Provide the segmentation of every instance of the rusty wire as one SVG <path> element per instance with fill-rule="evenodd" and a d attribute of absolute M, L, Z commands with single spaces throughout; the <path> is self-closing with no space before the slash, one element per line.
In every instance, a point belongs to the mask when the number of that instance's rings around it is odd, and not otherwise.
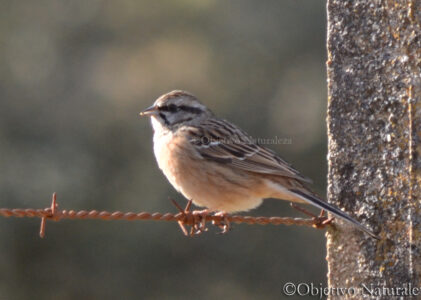
<path fill-rule="evenodd" d="M 91 210 L 90 211 L 84 210 L 77 211 L 71 210 L 57 210 L 58 205 L 56 198 L 56 192 L 52 197 L 52 202 L 50 208 L 40 209 L 16 209 L 0 208 L 0 216 L 7 217 L 18 217 L 41 218 L 40 235 L 42 239 L 45 235 L 45 227 L 46 219 L 57 221 L 64 219 L 77 219 L 124 220 L 129 221 L 142 220 L 165 221 L 177 221 L 185 235 L 190 235 L 199 234 L 207 230 L 204 223 L 209 222 L 221 228 L 231 223 L 241 224 L 242 223 L 252 225 L 256 224 L 261 225 L 265 225 L 269 224 L 274 225 L 292 225 L 309 226 L 317 228 L 322 228 L 331 223 L 332 219 L 329 219 L 323 216 L 316 216 L 301 208 L 294 207 L 312 217 L 305 219 L 301 218 L 281 217 L 258 217 L 235 215 L 214 215 L 194 212 L 189 210 L 191 205 L 191 200 L 184 210 L 174 201 L 173 202 L 176 206 L 179 212 L 175 214 L 169 213 L 159 213 L 137 212 L 139 213 L 114 211 L 114 212 Z M 185 225 L 191 226 L 190 234 L 185 228 Z"/>

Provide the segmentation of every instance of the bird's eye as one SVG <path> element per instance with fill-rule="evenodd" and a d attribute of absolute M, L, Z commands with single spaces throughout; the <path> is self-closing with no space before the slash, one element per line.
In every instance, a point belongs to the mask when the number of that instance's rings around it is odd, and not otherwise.
<path fill-rule="evenodd" d="M 178 108 L 175 104 L 172 104 L 168 105 L 168 110 L 171 112 L 175 112 L 179 109 Z"/>

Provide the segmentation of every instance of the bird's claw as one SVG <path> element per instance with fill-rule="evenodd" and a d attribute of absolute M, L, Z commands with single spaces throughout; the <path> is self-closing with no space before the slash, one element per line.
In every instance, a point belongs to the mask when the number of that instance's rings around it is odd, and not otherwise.
<path fill-rule="evenodd" d="M 220 234 L 224 234 L 228 232 L 231 228 L 231 226 L 230 222 L 228 218 L 228 214 L 224 212 L 218 212 L 213 215 L 221 218 L 218 220 L 214 220 L 213 219 L 212 224 L 220 228 L 222 230 L 218 233 Z"/>
<path fill-rule="evenodd" d="M 197 235 L 199 235 L 206 231 L 208 231 L 208 229 L 206 226 L 206 217 L 208 216 L 209 212 L 206 208 L 205 210 L 196 210 L 191 212 L 192 216 L 193 214 L 193 219 L 195 220 L 191 227 L 190 236 Z"/>
<path fill-rule="evenodd" d="M 209 213 L 208 210 L 194 211 L 190 211 L 191 206 L 192 204 L 192 200 L 189 200 L 184 210 L 174 199 L 170 199 L 179 211 L 182 217 L 178 220 L 178 224 L 180 228 L 185 236 L 190 236 L 199 235 L 205 231 L 207 231 L 206 224 L 206 218 Z M 190 225 L 191 227 L 189 231 L 186 229 L 185 225 Z"/>
<path fill-rule="evenodd" d="M 192 236 L 199 235 L 208 230 L 206 226 L 206 222 L 209 221 L 209 210 L 205 209 L 201 210 L 190 211 L 192 200 L 189 200 L 184 210 L 174 199 L 170 199 L 176 207 L 181 215 L 179 215 L 178 219 L 178 223 L 182 231 L 185 236 Z M 228 232 L 231 228 L 230 222 L 228 218 L 228 214 L 224 212 L 216 212 L 213 216 L 212 224 L 216 226 L 221 229 L 220 234 L 224 234 Z M 186 229 L 186 225 L 191 226 L 189 231 Z"/>

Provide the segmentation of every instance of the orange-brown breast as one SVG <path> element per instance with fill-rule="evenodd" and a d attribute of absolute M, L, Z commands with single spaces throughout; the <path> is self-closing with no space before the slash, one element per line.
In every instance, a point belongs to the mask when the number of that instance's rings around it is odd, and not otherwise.
<path fill-rule="evenodd" d="M 269 191 L 265 182 L 262 178 L 248 172 L 230 168 L 226 165 L 203 159 L 196 151 L 191 144 L 187 141 L 186 136 L 169 133 L 167 135 L 154 139 L 154 150 L 159 166 L 173 186 L 187 198 L 192 200 L 197 205 L 206 207 L 213 211 L 224 211 L 229 212 L 249 210 L 257 206 L 261 203 L 261 199 L 267 197 Z"/>

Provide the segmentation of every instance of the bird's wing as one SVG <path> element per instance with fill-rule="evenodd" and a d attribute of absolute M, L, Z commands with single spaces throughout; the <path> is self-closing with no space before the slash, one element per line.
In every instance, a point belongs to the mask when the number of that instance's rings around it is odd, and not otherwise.
<path fill-rule="evenodd" d="M 205 121 L 199 126 L 185 128 L 190 141 L 195 147 L 198 152 L 203 158 L 251 172 L 283 176 L 292 178 L 307 182 L 311 182 L 311 180 L 300 175 L 298 171 L 272 151 L 258 144 L 246 133 L 239 128 L 225 120 L 215 119 L 210 119 Z"/>
<path fill-rule="evenodd" d="M 203 158 L 251 172 L 266 174 L 277 175 L 309 182 L 310 180 L 300 175 L 299 172 L 272 151 L 255 143 L 253 139 L 240 129 L 232 124 L 224 120 L 209 119 L 199 126 L 194 127 L 190 126 L 185 128 L 191 142 L 199 153 Z M 352 223 L 360 229 L 376 239 L 380 238 L 360 223 L 329 203 L 323 201 L 306 189 L 294 188 L 289 188 L 289 191 L 304 201 L 312 204 Z"/>

